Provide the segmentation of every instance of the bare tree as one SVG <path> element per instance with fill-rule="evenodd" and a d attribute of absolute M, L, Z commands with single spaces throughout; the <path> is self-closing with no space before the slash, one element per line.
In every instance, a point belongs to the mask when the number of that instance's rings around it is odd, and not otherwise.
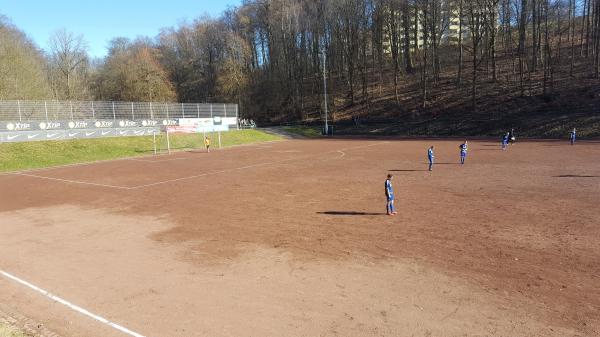
<path fill-rule="evenodd" d="M 51 81 L 54 94 L 57 99 L 83 99 L 89 97 L 88 86 L 88 78 L 89 58 L 87 52 L 87 45 L 82 36 L 67 32 L 64 28 L 55 32 L 50 38 L 49 45 L 51 60 Z"/>

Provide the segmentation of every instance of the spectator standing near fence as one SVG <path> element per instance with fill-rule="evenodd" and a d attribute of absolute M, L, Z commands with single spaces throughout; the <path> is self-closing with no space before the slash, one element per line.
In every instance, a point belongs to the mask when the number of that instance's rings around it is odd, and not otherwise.
<path fill-rule="evenodd" d="M 210 138 L 209 136 L 205 136 L 204 143 L 206 148 L 206 152 L 209 153 L 210 151 Z"/>
<path fill-rule="evenodd" d="M 395 211 L 394 202 L 395 200 L 394 193 L 392 184 L 393 176 L 394 175 L 388 174 L 385 183 L 385 192 L 387 204 L 386 205 L 386 214 L 392 216 L 398 213 Z"/>
<path fill-rule="evenodd" d="M 435 159 L 434 148 L 433 144 L 428 150 L 429 169 L 429 171 L 432 171 L 433 166 Z"/>

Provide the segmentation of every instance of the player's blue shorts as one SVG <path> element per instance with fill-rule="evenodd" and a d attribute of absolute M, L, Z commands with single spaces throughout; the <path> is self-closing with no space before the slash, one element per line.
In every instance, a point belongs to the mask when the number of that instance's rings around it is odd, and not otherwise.
<path fill-rule="evenodd" d="M 394 194 L 391 194 L 387 196 L 388 200 L 388 201 L 392 201 L 396 200 L 394 198 Z"/>

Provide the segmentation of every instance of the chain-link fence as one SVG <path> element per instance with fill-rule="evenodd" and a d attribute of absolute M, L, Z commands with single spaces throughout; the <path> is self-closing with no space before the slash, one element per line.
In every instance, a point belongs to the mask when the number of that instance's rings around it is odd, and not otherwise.
<path fill-rule="evenodd" d="M 156 135 L 162 128 L 171 127 L 195 131 L 199 129 L 223 130 L 240 129 L 237 104 L 197 103 L 126 102 L 86 101 L 19 101 L 0 101 L 0 142 L 13 142 L 86 138 Z"/>
<path fill-rule="evenodd" d="M 111 120 L 124 119 L 128 120 L 159 119 L 188 118 L 212 118 L 217 117 L 228 118 L 238 118 L 238 104 L 212 103 L 172 103 L 150 102 L 119 102 L 97 101 L 0 101 L 0 121 L 28 121 L 32 122 L 39 121 L 72 120 Z"/>

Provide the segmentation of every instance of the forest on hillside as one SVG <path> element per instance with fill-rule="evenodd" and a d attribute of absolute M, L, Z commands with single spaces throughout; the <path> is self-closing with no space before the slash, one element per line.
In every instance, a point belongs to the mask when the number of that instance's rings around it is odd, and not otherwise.
<path fill-rule="evenodd" d="M 473 118 L 491 118 L 500 113 L 502 102 L 522 112 L 525 105 L 536 111 L 549 105 L 561 110 L 566 101 L 578 105 L 578 112 L 599 114 L 592 108 L 600 103 L 600 0 L 244 0 L 240 6 L 228 9 L 219 18 L 201 17 L 191 22 L 163 29 L 159 35 L 132 40 L 116 36 L 110 43 L 107 56 L 99 60 L 90 58 L 84 36 L 63 30 L 54 33 L 46 49 L 36 45 L 5 16 L 0 16 L 0 100 L 30 99 L 207 102 L 223 101 L 240 104 L 242 116 L 265 122 L 320 120 L 324 107 L 324 84 L 329 95 L 328 106 L 333 118 L 355 121 L 404 117 L 435 118 L 448 112 Z M 563 97 L 553 103 L 553 97 Z"/>

